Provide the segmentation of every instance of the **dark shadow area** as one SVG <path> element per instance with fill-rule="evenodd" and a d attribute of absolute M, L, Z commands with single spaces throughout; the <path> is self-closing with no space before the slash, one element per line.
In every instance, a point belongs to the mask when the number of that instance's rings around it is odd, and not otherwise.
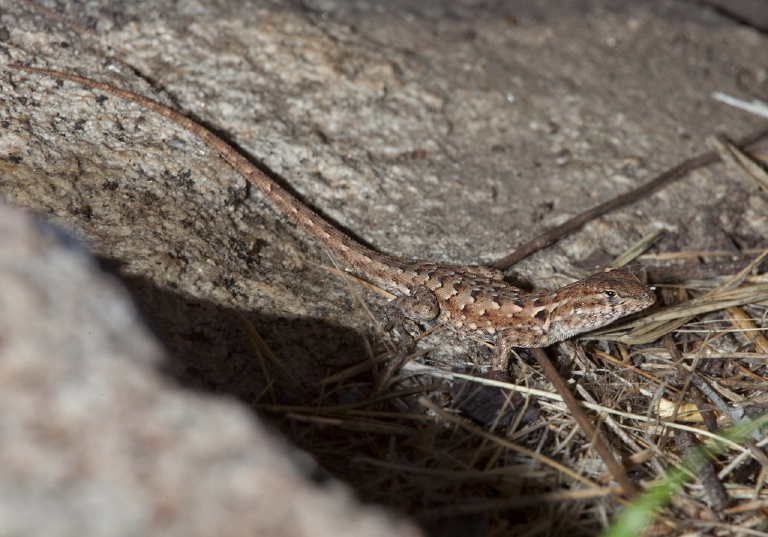
<path fill-rule="evenodd" d="M 411 395 L 378 399 L 372 392 L 373 378 L 369 369 L 339 383 L 322 386 L 319 381 L 352 365 L 365 361 L 368 356 L 362 334 L 318 319 L 293 319 L 267 316 L 254 312 L 241 312 L 189 297 L 169 289 L 160 289 L 144 278 L 126 278 L 119 275 L 119 261 L 100 259 L 105 270 L 123 281 L 147 325 L 168 351 L 169 359 L 162 371 L 168 379 L 186 389 L 215 396 L 236 397 L 295 445 L 310 454 L 316 464 L 296 458 L 307 477 L 320 486 L 327 482 L 329 475 L 348 484 L 362 502 L 385 505 L 416 517 L 423 511 L 439 510 L 437 518 L 428 513 L 418 521 L 431 534 L 447 534 L 445 525 L 466 530 L 465 535 L 480 535 L 488 525 L 485 515 L 441 512 L 449 495 L 456 501 L 467 501 L 479 494 L 492 494 L 496 480 L 483 478 L 456 493 L 456 480 L 449 474 L 430 477 L 428 488 L 434 496 L 414 503 L 414 498 L 425 485 L 419 472 L 402 471 L 399 466 L 419 468 L 436 458 L 436 454 L 423 451 L 428 444 L 452 461 L 455 454 L 451 446 L 467 435 L 413 417 L 424 413 L 419 398 L 447 401 L 450 387 L 447 383 L 427 386 Z M 278 369 L 269 364 L 264 369 L 248 335 L 243 317 L 262 337 L 266 345 L 302 382 L 305 391 L 296 389 Z M 350 404 L 360 403 L 360 415 L 334 410 Z M 268 408 L 272 406 L 294 406 L 293 410 Z M 475 442 L 471 442 L 462 449 L 476 450 Z M 392 492 L 393 485 L 404 493 Z"/>
<path fill-rule="evenodd" d="M 368 356 L 363 335 L 346 327 L 338 326 L 321 319 L 295 319 L 263 315 L 257 312 L 239 311 L 194 298 L 172 290 L 159 288 L 144 278 L 127 278 L 118 273 L 118 262 L 101 258 L 101 266 L 124 283 L 145 323 L 167 350 L 169 357 L 161 372 L 184 388 L 222 396 L 235 397 L 249 406 L 264 404 L 310 404 L 310 399 L 320 392 L 318 381 L 340 369 L 365 360 Z M 249 335 L 249 324 L 261 337 L 268 348 L 302 383 L 307 392 L 300 393 L 276 367 L 261 358 Z M 270 382 L 280 401 L 269 401 L 265 391 Z"/>

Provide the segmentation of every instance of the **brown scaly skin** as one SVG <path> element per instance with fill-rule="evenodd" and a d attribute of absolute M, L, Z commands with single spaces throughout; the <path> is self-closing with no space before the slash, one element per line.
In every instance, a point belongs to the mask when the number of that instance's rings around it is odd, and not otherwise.
<path fill-rule="evenodd" d="M 174 122 L 198 138 L 215 151 L 249 182 L 263 193 L 274 206 L 313 239 L 326 249 L 352 272 L 398 295 L 393 303 L 405 317 L 418 321 L 439 321 L 458 333 L 469 335 L 497 344 L 491 366 L 493 370 L 504 370 L 510 348 L 543 347 L 579 334 L 605 326 L 622 317 L 642 310 L 655 303 L 654 293 L 639 281 L 629 269 L 623 268 L 595 274 L 551 292 L 528 293 L 504 282 L 502 273 L 488 267 L 452 265 L 411 261 L 380 254 L 360 244 L 333 226 L 295 198 L 219 137 L 198 123 L 162 105 L 137 94 L 79 76 L 25 66 L 9 65 L 8 67 L 55 78 L 68 80 L 130 100 Z"/>

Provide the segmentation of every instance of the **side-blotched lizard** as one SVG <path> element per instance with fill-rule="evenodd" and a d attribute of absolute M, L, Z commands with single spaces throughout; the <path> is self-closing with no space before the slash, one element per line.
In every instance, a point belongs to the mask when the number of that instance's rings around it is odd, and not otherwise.
<path fill-rule="evenodd" d="M 597 273 L 551 292 L 526 292 L 505 282 L 501 272 L 484 266 L 443 264 L 407 260 L 382 254 L 360 244 L 325 220 L 285 190 L 226 142 L 208 129 L 176 111 L 140 95 L 83 77 L 49 70 L 15 65 L 9 67 L 74 82 L 113 94 L 134 102 L 174 122 L 204 142 L 249 182 L 263 193 L 274 206 L 353 273 L 396 294 L 393 304 L 404 317 L 418 322 L 437 321 L 459 333 L 496 343 L 491 365 L 494 371 L 506 370 L 507 356 L 511 348 L 543 347 L 607 325 L 620 318 L 647 308 L 655 302 L 654 293 L 626 268 Z"/>

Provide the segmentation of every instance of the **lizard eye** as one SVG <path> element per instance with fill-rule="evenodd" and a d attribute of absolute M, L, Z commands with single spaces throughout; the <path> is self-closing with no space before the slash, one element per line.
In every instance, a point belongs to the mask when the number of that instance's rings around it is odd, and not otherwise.
<path fill-rule="evenodd" d="M 615 291 L 611 290 L 605 290 L 604 293 L 607 297 L 612 298 L 614 298 L 615 297 L 617 293 Z"/>

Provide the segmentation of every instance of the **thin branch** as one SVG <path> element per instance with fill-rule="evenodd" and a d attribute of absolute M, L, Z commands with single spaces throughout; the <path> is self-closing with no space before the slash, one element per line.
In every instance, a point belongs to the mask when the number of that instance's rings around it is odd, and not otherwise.
<path fill-rule="evenodd" d="M 577 216 L 562 224 L 544 232 L 507 256 L 494 262 L 489 266 L 501 270 L 506 269 L 535 252 L 578 230 L 590 221 L 616 209 L 635 202 L 666 185 L 683 177 L 693 170 L 707 166 L 720 160 L 719 155 L 715 152 L 710 152 L 690 159 L 661 174 L 655 179 L 633 190 L 618 196 L 595 207 Z M 747 149 L 768 135 L 768 126 L 763 128 L 737 141 L 735 145 L 742 149 Z"/>

